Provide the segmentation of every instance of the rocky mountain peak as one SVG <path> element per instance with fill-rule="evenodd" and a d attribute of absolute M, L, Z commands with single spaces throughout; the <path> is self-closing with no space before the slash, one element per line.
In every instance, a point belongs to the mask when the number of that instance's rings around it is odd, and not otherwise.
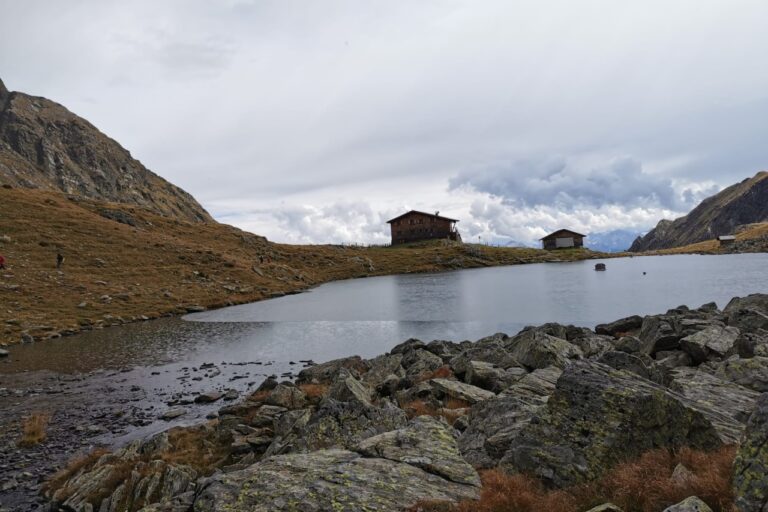
<path fill-rule="evenodd" d="M 17 92 L 10 93 L 0 80 L 0 183 L 16 187 L 59 191 L 71 195 L 92 199 L 140 206 L 160 215 L 195 222 L 212 221 L 211 217 L 191 195 L 160 177 L 145 167 L 118 143 L 101 132 L 89 122 L 50 100 Z"/>

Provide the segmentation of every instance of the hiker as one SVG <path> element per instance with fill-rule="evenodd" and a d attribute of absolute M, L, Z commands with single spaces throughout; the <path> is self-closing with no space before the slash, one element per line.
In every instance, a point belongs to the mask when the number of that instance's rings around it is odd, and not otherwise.
<path fill-rule="evenodd" d="M 57 270 L 60 269 L 63 263 L 64 259 L 63 255 L 61 253 L 57 253 L 56 260 L 56 266 Z"/>
<path fill-rule="evenodd" d="M 3 255 L 1 253 L 0 256 L 0 270 L 4 270 L 5 268 L 5 259 Z"/>

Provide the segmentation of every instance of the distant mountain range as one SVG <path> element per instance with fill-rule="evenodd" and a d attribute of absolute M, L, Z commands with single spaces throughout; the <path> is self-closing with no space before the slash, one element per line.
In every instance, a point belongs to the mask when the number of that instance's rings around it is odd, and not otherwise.
<path fill-rule="evenodd" d="M 633 242 L 641 233 L 635 230 L 621 229 L 596 233 L 590 233 L 585 240 L 585 245 L 590 249 L 603 252 L 622 252 L 627 250 L 631 246 Z"/>
<path fill-rule="evenodd" d="M 148 170 L 125 149 L 85 120 L 72 113 L 64 107 L 47 99 L 9 91 L 0 79 L 0 184 L 16 187 L 58 191 L 90 199 L 136 205 L 161 215 L 196 222 L 213 220 L 191 195 Z"/>
<path fill-rule="evenodd" d="M 729 187 L 703 201 L 687 215 L 674 220 L 661 220 L 658 225 L 644 236 L 638 237 L 632 244 L 629 251 L 636 252 L 677 247 L 712 239 L 722 235 L 734 234 L 740 226 L 768 221 L 768 172 L 763 171 L 750 178 Z"/>

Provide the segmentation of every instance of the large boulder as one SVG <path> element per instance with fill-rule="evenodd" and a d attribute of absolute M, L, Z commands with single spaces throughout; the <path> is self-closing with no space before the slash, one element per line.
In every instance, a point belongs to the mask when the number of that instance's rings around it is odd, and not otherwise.
<path fill-rule="evenodd" d="M 346 402 L 340 402 L 328 397 L 320 405 L 316 411 L 291 419 L 284 428 L 278 428 L 272 445 L 266 451 L 267 456 L 295 452 L 304 452 L 327 448 L 350 448 L 366 438 L 404 426 L 407 421 L 406 412 L 386 401 L 381 408 L 357 400 Z"/>
<path fill-rule="evenodd" d="M 417 379 L 438 369 L 444 364 L 442 359 L 438 356 L 424 349 L 417 349 L 406 352 L 403 356 L 401 365 L 405 368 L 406 376 L 412 379 Z"/>
<path fill-rule="evenodd" d="M 290 382 L 282 383 L 275 387 L 265 399 L 265 404 L 290 409 L 302 408 L 306 403 L 306 394 Z"/>
<path fill-rule="evenodd" d="M 690 406 L 685 398 L 634 374 L 594 362 L 580 361 L 567 367 L 558 381 L 555 392 L 546 404 L 512 441 L 500 465 L 511 472 L 521 472 L 535 475 L 551 486 L 564 487 L 597 478 L 618 462 L 635 457 L 652 448 L 689 446 L 700 449 L 711 449 L 722 445 L 717 431 L 701 412 Z"/>
<path fill-rule="evenodd" d="M 368 457 L 377 457 L 410 464 L 442 477 L 452 482 L 480 487 L 480 480 L 478 474 L 460 455 L 454 436 L 456 432 L 441 421 L 428 416 L 420 416 L 411 420 L 407 426 L 397 430 L 384 433 L 364 440 L 354 450 Z"/>
<path fill-rule="evenodd" d="M 768 455 L 768 393 L 759 396 L 756 407 L 747 424 L 744 436 L 734 461 L 733 482 L 733 488 L 736 506 L 740 512 L 764 512 L 768 510 Z"/>
<path fill-rule="evenodd" d="M 402 354 L 384 354 L 368 361 L 370 368 L 365 374 L 363 374 L 361 379 L 364 384 L 374 389 L 383 385 L 391 375 L 401 378 L 405 376 L 405 371 L 401 365 L 403 357 Z"/>
<path fill-rule="evenodd" d="M 342 369 L 328 392 L 328 399 L 332 399 L 341 402 L 346 402 L 357 401 L 369 406 L 373 395 L 373 391 L 354 377 L 346 370 Z"/>
<path fill-rule="evenodd" d="M 359 375 L 365 373 L 369 368 L 369 364 L 358 356 L 353 356 L 334 360 L 324 363 L 315 365 L 304 369 L 298 374 L 297 383 L 302 384 L 308 383 L 315 384 L 330 384 L 335 380 L 342 369 L 346 369 L 355 374 Z"/>
<path fill-rule="evenodd" d="M 467 370 L 464 375 L 464 381 L 468 383 L 486 390 L 498 393 L 505 389 L 528 373 L 525 369 L 518 367 L 512 367 L 505 369 L 499 367 L 492 363 L 480 361 L 470 361 Z"/>
<path fill-rule="evenodd" d="M 449 364 L 454 373 L 461 378 L 465 377 L 466 373 L 470 370 L 470 366 L 473 361 L 490 363 L 499 368 L 504 369 L 522 366 L 504 347 L 500 341 L 494 339 L 487 342 L 474 344 L 461 352 L 450 360 Z"/>
<path fill-rule="evenodd" d="M 762 393 L 768 391 L 768 357 L 761 357 L 757 356 L 747 359 L 742 359 L 734 356 L 718 364 L 714 368 L 714 374 L 722 379 L 730 381 Z"/>
<path fill-rule="evenodd" d="M 736 297 L 732 299 L 723 311 L 727 319 L 728 325 L 734 326 L 745 332 L 754 332 L 760 329 L 768 330 L 768 294 L 753 294 L 746 297 Z"/>
<path fill-rule="evenodd" d="M 692 496 L 676 504 L 666 508 L 663 512 L 712 512 L 712 509 L 701 499 L 695 496 Z"/>
<path fill-rule="evenodd" d="M 475 485 L 455 482 L 424 469 L 430 466 L 422 457 L 423 443 L 414 447 L 414 456 L 408 456 L 409 448 L 403 448 L 401 452 L 388 451 L 396 460 L 380 457 L 367 457 L 356 452 L 344 450 L 322 450 L 304 454 L 293 454 L 271 457 L 242 470 L 217 475 L 202 483 L 194 504 L 193 512 L 273 512 L 288 511 L 319 512 L 323 511 L 356 512 L 366 510 L 402 510 L 421 500 L 457 501 L 477 498 L 479 488 Z M 468 475 L 471 468 L 465 468 Z"/>
<path fill-rule="evenodd" d="M 600 324 L 595 327 L 595 332 L 598 334 L 609 335 L 617 338 L 627 334 L 628 333 L 639 330 L 642 326 L 643 322 L 643 317 L 636 315 L 624 318 L 605 324 Z"/>
<path fill-rule="evenodd" d="M 760 394 L 752 390 L 690 367 L 681 367 L 671 371 L 669 388 L 679 393 L 689 399 L 692 406 L 700 410 L 714 426 L 718 432 L 724 444 L 738 444 L 749 416 L 754 408 Z"/>
<path fill-rule="evenodd" d="M 494 467 L 505 454 L 511 442 L 524 426 L 528 424 L 538 410 L 546 404 L 548 397 L 555 391 L 555 384 L 562 371 L 555 367 L 537 370 L 525 376 L 510 386 L 499 396 L 480 402 L 473 406 L 467 419 L 468 426 L 459 439 L 459 447 L 464 458 L 475 467 L 486 468 Z"/>
<path fill-rule="evenodd" d="M 665 385 L 665 375 L 662 369 L 658 368 L 653 360 L 647 355 L 640 353 L 636 355 L 620 351 L 611 351 L 602 355 L 598 360 L 600 362 L 616 369 L 629 371 L 658 384 Z"/>
<path fill-rule="evenodd" d="M 720 325 L 712 325 L 695 333 L 685 337 L 680 340 L 680 346 L 682 350 L 689 354 L 695 363 L 699 364 L 711 359 L 719 360 L 725 357 L 731 350 L 740 333 L 739 329 L 732 327 L 727 327 Z"/>
<path fill-rule="evenodd" d="M 524 331 L 506 342 L 506 347 L 513 358 L 529 369 L 539 369 L 554 365 L 562 369 L 574 360 L 582 358 L 583 354 L 579 348 L 566 340 L 558 338 L 537 330 L 533 329 Z"/>
<path fill-rule="evenodd" d="M 643 346 L 648 347 L 646 354 L 651 355 L 660 350 L 674 350 L 679 348 L 679 341 L 681 336 L 675 324 L 675 319 L 669 316 L 663 315 L 646 316 L 643 320 L 640 332 L 638 338 L 643 342 Z"/>
<path fill-rule="evenodd" d="M 457 381 L 437 378 L 430 381 L 430 382 L 438 397 L 443 396 L 465 402 L 471 405 L 472 404 L 495 397 L 495 393 L 483 389 L 472 385 Z"/>

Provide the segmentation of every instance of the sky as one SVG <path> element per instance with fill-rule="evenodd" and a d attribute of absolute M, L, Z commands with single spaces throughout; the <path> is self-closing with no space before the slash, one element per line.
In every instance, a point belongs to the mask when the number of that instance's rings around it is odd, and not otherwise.
<path fill-rule="evenodd" d="M 193 194 L 215 218 L 284 243 L 385 243 L 390 239 L 386 220 L 412 208 L 457 218 L 464 240 L 503 244 L 530 243 L 560 227 L 592 234 L 616 229 L 647 230 L 663 219 L 688 213 L 702 198 L 768 167 L 768 30 L 768 1 L 648 0 L 641 2 L 550 0 L 388 1 L 200 0 L 0 0 L 0 76 L 8 88 L 51 98 L 92 122 L 155 172 Z"/>

